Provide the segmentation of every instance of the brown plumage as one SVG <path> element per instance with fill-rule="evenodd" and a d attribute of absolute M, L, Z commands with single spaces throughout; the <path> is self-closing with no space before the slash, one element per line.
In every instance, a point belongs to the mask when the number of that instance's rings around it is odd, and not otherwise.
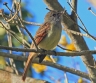
<path fill-rule="evenodd" d="M 49 23 L 45 23 L 45 24 L 41 26 L 38 30 L 34 39 L 36 43 L 37 46 L 43 39 L 47 34 L 46 32 L 48 31 L 50 23 L 49 25 Z M 31 63 L 34 59 L 36 56 L 37 55 L 39 55 L 33 52 L 30 52 L 29 56 L 28 57 L 28 61 L 27 59 L 26 65 L 24 69 L 24 72 L 22 78 L 23 82 L 26 78 L 27 72 L 30 67 Z M 32 43 L 30 48 L 33 48 L 34 50 L 35 46 L 33 43 Z M 44 29 L 44 27 L 45 27 L 45 28 Z"/>
<path fill-rule="evenodd" d="M 42 24 L 36 33 L 36 37 L 35 35 L 34 39 L 38 47 L 46 50 L 52 50 L 55 46 L 56 48 L 56 46 L 58 43 L 60 39 L 62 29 L 61 26 L 60 14 L 57 12 L 51 11 L 48 13 L 47 14 L 45 18 L 44 24 Z M 31 63 L 35 58 L 36 57 L 38 56 L 38 53 L 30 52 L 28 58 L 28 59 L 25 66 L 24 71 L 22 78 L 23 81 L 25 81 L 27 73 L 28 70 L 31 65 Z M 36 49 L 34 44 L 32 43 L 30 48 L 35 49 Z M 43 59 L 43 57 L 40 58 Z"/>

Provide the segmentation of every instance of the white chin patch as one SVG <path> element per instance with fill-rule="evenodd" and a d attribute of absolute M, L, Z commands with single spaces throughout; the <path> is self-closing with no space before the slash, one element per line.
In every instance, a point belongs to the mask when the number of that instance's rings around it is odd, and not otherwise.
<path fill-rule="evenodd" d="M 59 19 L 56 19 L 56 21 L 59 21 Z"/>

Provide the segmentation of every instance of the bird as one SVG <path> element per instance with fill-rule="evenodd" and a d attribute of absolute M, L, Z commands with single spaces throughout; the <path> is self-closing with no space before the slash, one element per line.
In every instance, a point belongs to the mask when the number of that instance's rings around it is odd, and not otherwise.
<path fill-rule="evenodd" d="M 42 24 L 41 25 L 37 31 L 35 37 L 34 38 L 35 42 L 38 47 L 38 48 L 46 50 L 51 50 L 55 49 L 55 48 L 57 45 L 60 39 L 62 30 L 61 20 L 62 18 L 62 13 L 60 11 L 50 10 L 46 15 L 44 19 L 44 23 Z M 38 53 L 32 52 L 30 52 L 26 63 L 25 66 L 24 71 L 22 76 L 22 80 L 25 81 L 27 75 L 28 69 L 29 69 L 31 65 L 33 60 L 38 56 Z M 31 47 L 30 45 L 30 49 L 36 49 L 35 45 L 32 41 Z M 42 56 L 41 54 L 41 58 L 40 62 L 42 62 Z M 43 59 L 45 57 L 44 55 Z"/>

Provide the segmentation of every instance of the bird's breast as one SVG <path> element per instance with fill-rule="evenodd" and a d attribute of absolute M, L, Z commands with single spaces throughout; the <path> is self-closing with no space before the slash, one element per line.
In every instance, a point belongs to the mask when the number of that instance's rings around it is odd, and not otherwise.
<path fill-rule="evenodd" d="M 62 29 L 61 24 L 59 25 L 52 25 L 49 31 L 48 32 L 47 36 L 40 42 L 38 46 L 43 49 L 48 50 L 54 49 L 57 45 L 60 39 L 61 35 L 61 33 Z"/>

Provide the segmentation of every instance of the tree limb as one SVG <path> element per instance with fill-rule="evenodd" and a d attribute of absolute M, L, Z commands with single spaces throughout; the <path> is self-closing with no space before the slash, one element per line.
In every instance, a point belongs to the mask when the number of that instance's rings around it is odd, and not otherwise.
<path fill-rule="evenodd" d="M 50 66 L 54 68 L 60 69 L 60 70 L 68 72 L 79 76 L 90 80 L 89 77 L 89 75 L 88 74 L 75 69 L 63 66 L 56 63 L 51 62 L 47 61 L 43 61 L 42 63 L 39 63 L 39 61 L 40 60 L 36 59 L 31 63 L 35 63 L 44 65 Z M 13 54 L 6 53 L 0 52 L 0 56 L 11 58 L 16 59 L 14 60 L 27 61 L 27 57 Z"/>
<path fill-rule="evenodd" d="M 96 83 L 96 70 L 94 66 L 95 66 L 94 62 L 95 63 L 93 56 L 90 54 L 89 53 L 87 58 L 87 56 L 81 56 L 82 61 L 83 61 L 87 68 L 90 76 L 90 78 L 92 82 L 92 83 Z M 71 33 L 68 33 L 67 31 L 67 33 L 74 44 L 77 50 L 80 51 L 85 50 L 89 50 L 89 49 L 83 37 L 76 35 L 75 35 Z M 71 20 L 70 16 L 66 13 L 66 17 L 64 14 L 63 19 L 62 26 L 63 24 L 64 28 L 67 28 L 75 31 L 80 32 L 79 28 L 74 24 L 73 20 Z M 63 8 L 58 1 L 59 0 L 53 0 L 55 1 L 49 0 L 43 0 L 49 8 L 49 9 L 58 10 L 60 11 L 65 10 Z M 68 19 L 69 17 L 70 19 Z"/>
<path fill-rule="evenodd" d="M 0 83 L 48 83 L 50 82 L 39 79 L 35 79 L 28 77 L 26 78 L 25 82 L 23 81 L 22 80 L 20 75 L 16 75 L 12 73 L 6 71 L 0 70 Z"/>
<path fill-rule="evenodd" d="M 16 48 L 12 47 L 2 46 L 0 44 L 0 49 L 10 50 L 15 51 L 19 52 L 17 51 L 22 52 L 32 52 L 44 54 L 48 55 L 46 54 L 50 55 L 54 55 L 57 56 L 55 55 L 60 56 L 68 56 L 66 57 L 73 56 L 88 56 L 88 54 L 96 54 L 96 50 L 89 50 L 77 51 L 63 52 L 59 52 L 49 51 L 51 50 L 47 51 L 46 49 L 46 51 L 39 49 L 38 50 L 26 48 Z M 0 53 L 2 53 L 1 51 Z M 85 54 L 87 55 L 84 55 Z"/>

